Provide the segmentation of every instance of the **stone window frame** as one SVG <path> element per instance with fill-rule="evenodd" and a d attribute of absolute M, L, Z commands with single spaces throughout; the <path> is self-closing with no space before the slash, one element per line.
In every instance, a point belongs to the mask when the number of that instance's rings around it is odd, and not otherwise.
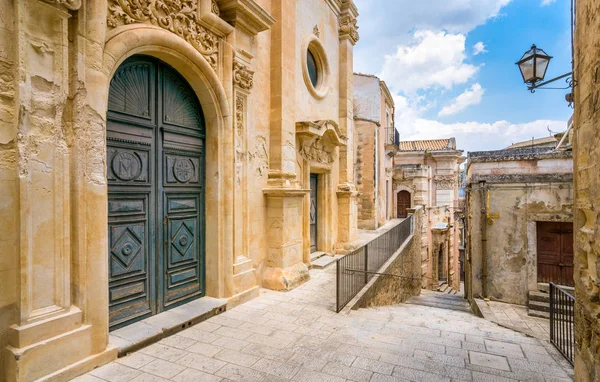
<path fill-rule="evenodd" d="M 329 92 L 331 79 L 329 62 L 324 47 L 319 39 L 314 35 L 307 38 L 307 39 L 302 46 L 302 72 L 304 81 L 309 92 L 315 99 L 323 99 Z M 313 86 L 308 70 L 307 62 L 309 50 L 315 59 L 317 66 L 317 78 L 318 76 L 317 86 Z"/>

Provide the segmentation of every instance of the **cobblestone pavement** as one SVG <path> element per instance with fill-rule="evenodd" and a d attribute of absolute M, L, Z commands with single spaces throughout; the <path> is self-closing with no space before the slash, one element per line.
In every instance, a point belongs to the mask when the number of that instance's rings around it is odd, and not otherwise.
<path fill-rule="evenodd" d="M 486 319 L 499 324 L 505 327 L 513 329 L 530 335 L 539 339 L 549 341 L 550 337 L 550 327 L 548 319 L 530 316 L 528 314 L 528 308 L 524 306 L 492 301 L 476 300 L 482 313 Z"/>
<path fill-rule="evenodd" d="M 550 344 L 497 325 L 468 313 L 423 306 L 405 304 L 388 307 L 364 309 L 346 315 L 333 313 L 335 294 L 335 274 L 334 267 L 325 270 L 311 270 L 311 281 L 289 292 L 262 291 L 260 297 L 82 376 L 76 381 L 209 381 L 297 381 L 334 382 L 347 380 L 383 382 L 400 381 L 568 381 L 572 380 L 572 368 Z"/>

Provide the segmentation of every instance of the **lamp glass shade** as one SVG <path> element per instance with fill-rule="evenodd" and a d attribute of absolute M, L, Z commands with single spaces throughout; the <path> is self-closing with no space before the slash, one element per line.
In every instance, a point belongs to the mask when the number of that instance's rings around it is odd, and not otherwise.
<path fill-rule="evenodd" d="M 516 64 L 518 65 L 522 76 L 525 83 L 534 84 L 544 79 L 550 60 L 552 57 L 548 55 L 542 50 L 533 45 L 530 50 L 528 50 Z"/>

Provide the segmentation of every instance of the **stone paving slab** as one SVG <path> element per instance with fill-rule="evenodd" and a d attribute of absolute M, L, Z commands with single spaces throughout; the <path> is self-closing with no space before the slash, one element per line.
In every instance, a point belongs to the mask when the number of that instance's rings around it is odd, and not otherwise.
<path fill-rule="evenodd" d="M 333 311 L 335 300 L 335 269 L 329 268 L 324 270 L 311 270 L 311 280 L 288 293 L 262 290 L 259 297 L 119 359 L 76 379 L 80 382 L 174 381 L 178 382 L 197 381 L 289 381 L 328 382 L 358 381 L 381 382 L 410 381 L 573 381 L 573 369 L 548 342 L 501 326 L 466 312 L 409 304 L 363 309 L 346 314 L 337 314 Z"/>
<path fill-rule="evenodd" d="M 499 325 L 545 341 L 549 341 L 549 320 L 542 318 L 530 316 L 528 314 L 527 307 L 519 305 L 511 304 L 495 301 L 487 301 L 480 299 L 475 299 L 477 305 L 484 318 Z"/>

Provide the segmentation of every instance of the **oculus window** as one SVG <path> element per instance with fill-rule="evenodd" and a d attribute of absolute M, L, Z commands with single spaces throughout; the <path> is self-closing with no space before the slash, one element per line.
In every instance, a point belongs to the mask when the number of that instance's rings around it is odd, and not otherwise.
<path fill-rule="evenodd" d="M 307 66 L 308 72 L 310 79 L 311 84 L 316 88 L 318 83 L 319 76 L 317 63 L 315 58 L 312 52 L 308 48 L 307 55 Z"/>

